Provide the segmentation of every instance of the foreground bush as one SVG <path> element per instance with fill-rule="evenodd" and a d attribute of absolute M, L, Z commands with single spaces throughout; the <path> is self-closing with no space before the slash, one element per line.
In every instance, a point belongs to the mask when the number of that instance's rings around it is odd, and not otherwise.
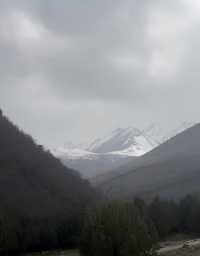
<path fill-rule="evenodd" d="M 145 216 L 135 203 L 123 203 L 113 202 L 105 205 L 89 212 L 88 212 L 83 230 L 81 244 L 80 249 L 81 255 L 88 256 L 131 256 L 150 255 L 149 251 L 157 240 L 157 234 L 153 225 Z"/>

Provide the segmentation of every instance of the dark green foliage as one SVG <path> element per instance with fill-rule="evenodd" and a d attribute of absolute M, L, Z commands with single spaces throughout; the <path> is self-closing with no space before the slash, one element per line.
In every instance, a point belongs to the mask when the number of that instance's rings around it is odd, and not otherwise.
<path fill-rule="evenodd" d="M 82 238 L 81 243 L 81 254 L 85 256 L 100 256 L 104 255 L 113 256 L 132 256 L 147 255 L 147 252 L 149 252 L 153 245 L 157 240 L 157 236 L 156 231 L 152 223 L 148 220 L 137 206 L 133 203 L 127 203 L 111 202 L 95 209 L 89 212 L 88 213 L 83 230 Z"/>
<path fill-rule="evenodd" d="M 81 254 L 84 256 L 99 256 L 103 255 L 114 256 L 130 256 L 151 255 L 155 251 L 149 251 L 155 243 L 156 241 L 161 240 L 172 234 L 181 232 L 188 234 L 188 233 L 200 236 L 200 199 L 195 196 L 187 196 L 179 202 L 175 202 L 168 200 L 162 200 L 157 197 L 149 204 L 145 204 L 145 202 L 140 199 L 135 199 L 133 203 L 117 202 L 113 202 L 105 204 L 88 212 L 83 230 L 81 244 Z"/>
<path fill-rule="evenodd" d="M 14 252 L 32 250 L 36 250 L 51 249 L 63 247 L 72 247 L 77 246 L 79 240 L 80 226 L 80 219 L 83 214 L 84 210 L 93 199 L 95 194 L 88 182 L 84 180 L 74 171 L 65 167 L 54 157 L 40 146 L 36 145 L 30 136 L 26 135 L 11 123 L 0 111 L 0 213 L 0 254 L 4 255 L 8 252 Z"/>
<path fill-rule="evenodd" d="M 152 220 L 155 225 L 157 230 L 160 237 L 164 237 L 170 234 L 171 232 L 176 231 L 179 222 L 178 215 L 178 205 L 177 205 L 172 201 L 163 201 L 158 198 L 155 198 L 149 206 L 148 210 L 149 214 L 149 216 Z"/>
<path fill-rule="evenodd" d="M 181 200 L 179 208 L 179 209 L 180 229 L 184 231 L 185 230 L 187 230 L 189 232 L 200 234 L 200 201 L 198 197 L 194 196 L 189 196 L 189 195 L 182 200 Z"/>
<path fill-rule="evenodd" d="M 179 232 L 184 233 L 190 233 L 200 235 L 200 201 L 199 197 L 195 196 L 188 195 L 183 199 L 179 202 L 176 203 L 172 201 L 168 201 L 160 200 L 159 198 L 155 198 L 152 203 L 148 207 L 148 214 L 151 219 L 155 225 L 158 232 L 160 238 L 164 238 L 170 234 Z"/>

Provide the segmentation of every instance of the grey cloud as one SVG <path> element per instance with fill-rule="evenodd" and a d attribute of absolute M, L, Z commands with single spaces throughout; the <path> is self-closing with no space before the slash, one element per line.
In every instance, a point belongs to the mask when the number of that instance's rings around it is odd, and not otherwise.
<path fill-rule="evenodd" d="M 194 0 L 189 3 L 184 0 L 169 1 L 159 0 L 152 1 L 144 0 L 133 1 L 105 0 L 100 1 L 94 0 L 55 1 L 51 0 L 26 0 L 7 1 L 1 0 L 0 9 L 2 20 L 0 27 L 0 100 L 2 106 L 11 118 L 34 136 L 47 145 L 59 143 L 63 140 L 64 134 L 70 138 L 86 138 L 118 125 L 124 125 L 132 123 L 139 126 L 158 121 L 167 123 L 171 125 L 178 120 L 198 120 L 198 96 L 200 92 L 198 67 L 200 63 L 200 56 L 198 48 L 200 38 L 198 34 L 200 20 Z M 99 125 L 91 125 L 91 121 Z M 29 89 L 33 87 L 39 88 L 34 90 Z"/>

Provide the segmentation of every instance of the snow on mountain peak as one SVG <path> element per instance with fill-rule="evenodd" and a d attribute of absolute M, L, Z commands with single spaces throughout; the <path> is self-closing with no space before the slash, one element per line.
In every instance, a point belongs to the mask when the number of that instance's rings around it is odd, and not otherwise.
<path fill-rule="evenodd" d="M 63 147 L 53 150 L 52 153 L 62 161 L 65 165 L 69 167 L 77 170 L 86 178 L 90 177 L 94 177 L 95 175 L 102 174 L 121 165 L 125 163 L 134 157 L 139 157 L 143 155 L 152 150 L 169 139 L 173 137 L 182 132 L 194 124 L 188 123 L 183 123 L 175 129 L 166 131 L 166 127 L 162 128 L 158 125 L 154 125 L 154 124 L 143 130 L 140 130 L 134 127 L 120 128 L 115 130 L 106 136 L 95 140 L 95 141 L 90 144 L 75 145 L 71 142 L 65 143 Z"/>
<path fill-rule="evenodd" d="M 95 153 L 101 153 L 120 152 L 125 155 L 125 152 L 130 153 L 131 150 L 131 156 L 138 156 L 145 153 L 150 150 L 152 149 L 152 145 L 139 129 L 138 129 L 134 127 L 130 127 L 126 128 L 119 128 L 115 130 L 110 134 L 109 135 L 102 138 L 96 140 L 91 144 L 87 150 L 91 151 Z"/>
<path fill-rule="evenodd" d="M 193 125 L 192 123 L 184 122 L 175 129 L 167 132 L 158 125 L 153 124 L 144 130 L 140 130 L 137 128 L 131 126 L 126 128 L 120 128 L 116 129 L 109 134 L 92 142 L 89 146 L 84 144 L 76 145 L 71 142 L 65 143 L 64 146 L 57 149 L 52 152 L 57 157 L 61 158 L 65 157 L 69 159 L 93 159 L 101 155 L 113 155 L 138 157 L 154 149 L 154 148 L 180 133 Z"/>

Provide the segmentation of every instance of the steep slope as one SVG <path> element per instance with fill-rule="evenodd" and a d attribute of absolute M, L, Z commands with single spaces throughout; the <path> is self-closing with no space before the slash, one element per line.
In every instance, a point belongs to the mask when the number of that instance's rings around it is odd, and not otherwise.
<path fill-rule="evenodd" d="M 85 180 L 81 179 L 78 173 L 68 168 L 64 167 L 59 160 L 54 157 L 48 152 L 44 151 L 42 147 L 35 144 L 31 137 L 25 134 L 12 124 L 0 111 L 0 197 L 1 201 L 0 210 L 0 223 L 3 223 L 3 226 L 10 225 L 14 222 L 18 228 L 13 226 L 4 228 L 6 229 L 0 232 L 12 232 L 7 239 L 10 243 L 10 236 L 14 237 L 18 234 L 14 243 L 8 246 L 9 247 L 25 246 L 27 248 L 36 247 L 44 240 L 53 246 L 56 242 L 57 230 L 61 223 L 72 226 L 71 220 L 82 211 L 83 207 L 87 205 L 92 198 L 93 191 Z M 71 243 L 70 240 L 73 235 L 73 231 L 71 231 L 71 235 L 63 234 L 63 239 L 66 239 L 66 244 Z M 19 244 L 16 240 L 21 236 L 23 237 L 22 241 Z M 41 237 L 43 232 L 46 232 L 43 238 Z M 46 228 L 40 229 L 41 224 Z M 0 248 L 2 248 L 1 240 L 0 242 Z M 33 243 L 37 244 L 34 246 Z"/>
<path fill-rule="evenodd" d="M 148 153 L 139 159 L 128 164 L 110 173 L 106 178 L 96 181 L 97 186 L 101 188 L 109 197 L 120 198 L 130 198 L 133 196 L 138 195 L 148 197 L 156 196 L 157 194 L 166 197 L 181 197 L 189 193 L 200 193 L 200 185 L 199 187 L 200 179 L 200 125 L 195 125 L 194 127 L 190 128 L 184 132 L 169 140 L 152 151 Z"/>

